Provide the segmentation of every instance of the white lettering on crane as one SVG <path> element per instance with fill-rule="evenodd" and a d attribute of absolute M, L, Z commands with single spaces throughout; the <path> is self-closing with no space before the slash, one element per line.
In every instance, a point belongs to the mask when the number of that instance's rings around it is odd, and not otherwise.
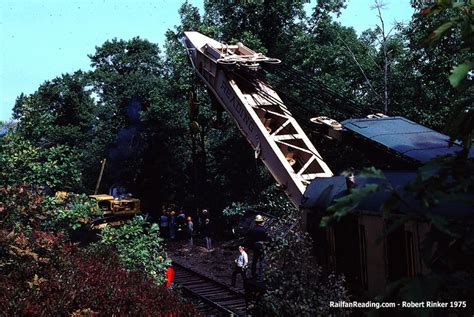
<path fill-rule="evenodd" d="M 224 80 L 223 80 L 220 87 L 224 94 L 225 95 L 235 111 L 240 117 L 247 128 L 249 132 L 253 132 L 254 128 L 254 123 L 251 119 L 250 116 L 239 101 L 239 100 L 232 92 Z"/>

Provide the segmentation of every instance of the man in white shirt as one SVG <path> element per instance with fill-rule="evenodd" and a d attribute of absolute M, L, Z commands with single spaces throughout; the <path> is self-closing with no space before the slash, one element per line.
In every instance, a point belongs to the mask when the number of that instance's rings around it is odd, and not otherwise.
<path fill-rule="evenodd" d="M 246 271 L 248 264 L 248 256 L 243 246 L 239 246 L 239 250 L 240 254 L 239 255 L 235 261 L 236 266 L 235 264 L 234 270 L 232 274 L 232 281 L 231 285 L 235 288 L 236 280 L 236 275 L 240 273 L 242 277 L 242 280 L 245 281 L 246 279 Z"/>

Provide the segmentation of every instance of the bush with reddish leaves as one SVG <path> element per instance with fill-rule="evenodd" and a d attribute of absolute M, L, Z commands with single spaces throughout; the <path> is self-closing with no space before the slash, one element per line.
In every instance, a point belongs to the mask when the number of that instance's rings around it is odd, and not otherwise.
<path fill-rule="evenodd" d="M 192 306 L 181 302 L 180 298 L 164 287 L 156 285 L 152 280 L 141 274 L 127 271 L 121 264 L 113 250 L 97 246 L 93 249 L 79 249 L 68 241 L 63 232 L 55 232 L 45 231 L 43 224 L 49 212 L 42 204 L 42 196 L 26 186 L 16 187 L 0 188 L 0 316 L 27 315 L 35 316 L 82 315 L 184 316 L 198 314 Z"/>
<path fill-rule="evenodd" d="M 57 267 L 51 266 L 43 272 L 43 276 L 34 278 L 23 286 L 21 298 L 10 298 L 15 305 L 8 307 L 0 306 L 9 315 L 13 314 L 28 315 L 45 315 L 52 316 L 77 314 L 81 312 L 89 314 L 128 316 L 193 316 L 198 314 L 191 305 L 182 303 L 180 299 L 166 288 L 155 284 L 152 280 L 148 279 L 137 273 L 129 272 L 125 270 L 111 250 L 102 249 L 97 253 L 90 250 L 75 252 Z"/>

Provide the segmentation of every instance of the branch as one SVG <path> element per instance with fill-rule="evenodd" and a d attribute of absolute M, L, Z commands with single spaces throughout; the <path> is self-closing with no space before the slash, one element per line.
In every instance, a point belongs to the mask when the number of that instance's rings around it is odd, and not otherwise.
<path fill-rule="evenodd" d="M 343 43 L 344 47 L 348 50 L 352 58 L 355 62 L 357 66 L 358 66 L 368 85 L 369 85 L 370 89 L 379 99 L 383 101 L 383 100 L 382 96 L 379 95 L 374 88 L 371 82 L 367 76 L 361 65 L 353 52 L 347 44 L 342 38 L 338 37 L 338 41 L 339 40 Z"/>
<path fill-rule="evenodd" d="M 384 3 L 378 0 L 375 0 L 375 5 L 371 8 L 376 8 L 378 12 L 378 16 L 380 20 L 381 24 L 382 43 L 384 63 L 384 96 L 383 100 L 384 104 L 384 113 L 387 114 L 388 110 L 388 105 L 389 101 L 388 96 L 388 67 L 387 46 L 387 42 L 388 36 L 385 32 L 385 27 L 383 18 L 381 13 L 381 9 L 386 5 Z"/>

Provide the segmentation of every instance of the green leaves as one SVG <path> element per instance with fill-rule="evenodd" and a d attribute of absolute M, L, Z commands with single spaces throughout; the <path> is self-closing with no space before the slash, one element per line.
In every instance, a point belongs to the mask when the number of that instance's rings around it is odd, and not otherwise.
<path fill-rule="evenodd" d="M 81 180 L 80 163 L 81 155 L 66 145 L 57 145 L 47 148 L 38 147 L 34 145 L 29 141 L 14 134 L 7 134 L 0 145 L 0 182 L 9 185 L 25 183 L 40 185 L 46 185 L 53 190 L 69 190 L 78 186 Z"/>
<path fill-rule="evenodd" d="M 222 212 L 223 215 L 227 217 L 243 216 L 245 212 L 249 207 L 248 205 L 243 203 L 237 202 L 232 202 L 232 204 L 231 205 L 226 207 Z"/>
<path fill-rule="evenodd" d="M 96 202 L 85 195 L 81 195 L 72 193 L 67 193 L 63 198 L 58 195 L 51 197 L 45 197 L 44 204 L 46 212 L 45 226 L 50 230 L 57 231 L 73 229 L 72 230 L 81 228 L 85 225 L 92 219 L 100 215 Z"/>
<path fill-rule="evenodd" d="M 380 187 L 378 184 L 367 184 L 366 186 L 358 188 L 353 188 L 349 194 L 335 200 L 335 202 L 326 210 L 332 215 L 323 217 L 320 224 L 321 227 L 325 227 L 335 220 L 339 221 L 343 217 L 356 208 L 362 200 L 368 197 L 372 194 L 378 191 Z"/>
<path fill-rule="evenodd" d="M 458 233 L 454 232 L 450 228 L 450 224 L 447 218 L 437 215 L 429 214 L 429 212 L 426 216 L 431 222 L 437 228 L 442 232 L 454 238 L 460 238 L 460 236 Z"/>
<path fill-rule="evenodd" d="M 425 41 L 426 44 L 431 46 L 436 45 L 445 33 L 449 30 L 455 25 L 455 21 L 450 21 L 446 22 L 441 25 L 431 33 Z"/>
<path fill-rule="evenodd" d="M 474 69 L 474 60 L 466 60 L 465 62 L 454 67 L 449 78 L 450 84 L 455 88 L 460 88 L 461 84 L 467 82 L 468 80 L 468 73 Z"/>
<path fill-rule="evenodd" d="M 142 216 L 138 216 L 118 227 L 112 227 L 108 226 L 103 229 L 101 233 L 101 243 L 109 246 L 113 246 L 117 251 L 120 262 L 129 270 L 134 271 L 143 272 L 159 284 L 163 283 L 165 279 L 164 273 L 167 266 L 171 263 L 171 259 L 167 257 L 163 247 L 163 240 L 159 235 L 159 228 L 157 224 L 150 225 Z"/>
<path fill-rule="evenodd" d="M 454 51 L 464 59 L 464 62 L 460 63 L 453 67 L 449 76 L 449 81 L 451 85 L 457 92 L 452 104 L 450 117 L 457 119 L 455 125 L 450 125 L 448 131 L 452 140 L 460 139 L 466 150 L 471 146 L 472 138 L 472 132 L 474 128 L 472 121 L 472 105 L 474 101 L 472 90 L 474 86 L 474 81 L 469 74 L 474 68 L 474 61 L 471 54 L 474 53 L 474 17 L 472 11 L 474 7 L 472 3 L 457 1 L 437 1 L 430 11 L 434 13 L 452 13 L 454 16 L 446 20 L 431 33 L 424 41 L 425 45 L 429 46 L 433 48 L 440 45 L 441 38 L 446 38 L 446 42 L 450 38 L 458 38 L 460 42 L 455 43 Z M 453 36 L 447 37 L 447 30 L 460 31 Z M 466 54 L 469 59 L 466 60 Z"/>
<path fill-rule="evenodd" d="M 467 194 L 474 190 L 474 181 L 471 176 L 474 169 L 474 163 L 472 159 L 468 159 L 462 155 L 456 156 L 440 157 L 431 161 L 420 168 L 416 180 L 407 186 L 407 189 L 415 195 L 422 203 L 425 208 L 433 207 L 440 202 L 453 202 L 472 203 L 472 197 Z"/>
<path fill-rule="evenodd" d="M 281 234 L 271 241 L 265 253 L 265 277 L 267 290 L 263 297 L 261 305 L 265 316 L 325 316 L 342 311 L 329 307 L 329 301 L 340 301 L 349 299 L 344 277 L 331 274 L 325 274 L 315 261 L 313 250 L 314 244 L 308 233 L 292 230 L 288 233 Z M 295 220 L 290 218 L 285 220 L 280 220 L 281 227 L 291 227 Z"/>

